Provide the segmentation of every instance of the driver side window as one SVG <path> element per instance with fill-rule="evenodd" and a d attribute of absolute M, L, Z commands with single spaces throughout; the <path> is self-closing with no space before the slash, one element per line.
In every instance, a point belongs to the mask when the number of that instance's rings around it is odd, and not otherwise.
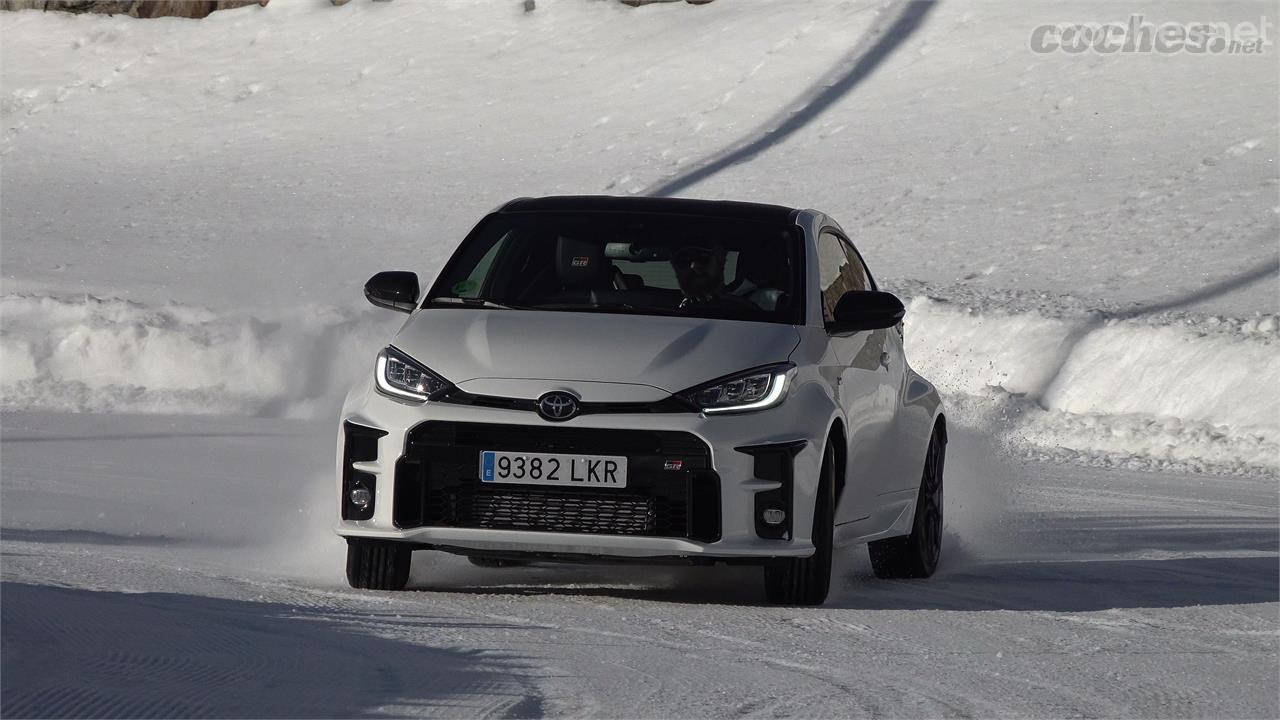
<path fill-rule="evenodd" d="M 818 259 L 824 323 L 834 320 L 834 308 L 846 291 L 857 290 L 870 290 L 871 286 L 861 263 L 856 256 L 851 256 L 846 249 L 844 241 L 832 231 L 823 231 L 819 238 L 818 247 Z"/>

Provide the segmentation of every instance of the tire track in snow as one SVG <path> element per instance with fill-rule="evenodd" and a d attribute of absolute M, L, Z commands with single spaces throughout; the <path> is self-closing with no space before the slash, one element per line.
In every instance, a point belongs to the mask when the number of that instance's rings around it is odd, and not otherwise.
<path fill-rule="evenodd" d="M 697 161 L 681 173 L 646 188 L 642 193 L 651 196 L 669 196 L 731 167 L 748 161 L 787 139 L 810 124 L 826 110 L 844 98 L 868 77 L 905 41 L 919 28 L 936 3 L 929 0 L 909 0 L 891 21 L 874 25 L 834 69 L 821 78 L 783 110 L 743 138 L 724 149 Z M 899 3 L 890 3 L 887 8 Z"/>
<path fill-rule="evenodd" d="M 905 684 L 897 672 L 861 665 L 855 668 L 832 664 L 820 638 L 829 638 L 830 632 L 798 633 L 792 613 L 811 619 L 825 618 L 823 613 L 792 608 L 738 607 L 740 623 L 767 631 L 763 637 L 742 638 L 715 631 L 711 625 L 686 617 L 679 621 L 667 620 L 661 610 L 655 615 L 641 614 L 624 619 L 629 625 L 600 627 L 544 621 L 530 616 L 478 611 L 451 595 L 433 596 L 432 603 L 447 608 L 450 614 L 473 615 L 532 628 L 553 630 L 562 635 L 625 641 L 606 660 L 598 657 L 599 642 L 564 642 L 588 651 L 582 660 L 590 665 L 598 662 L 628 668 L 649 678 L 655 686 L 645 687 L 642 700 L 630 699 L 629 706 L 653 712 L 650 703 L 671 695 L 672 685 L 644 669 L 655 655 L 685 663 L 678 672 L 670 670 L 663 677 L 679 679 L 675 684 L 693 689 L 723 685 L 723 679 L 707 668 L 737 667 L 734 677 L 756 677 L 748 683 L 753 693 L 735 707 L 737 716 L 785 715 L 846 714 L 856 707 L 856 714 L 886 715 L 881 694 L 887 692 L 926 715 L 966 716 L 993 712 L 994 706 L 979 710 L 965 694 L 957 694 L 944 684 L 916 678 Z M 896 647 L 903 639 L 893 634 L 871 632 L 867 634 L 886 647 Z M 704 638 L 705 642 L 691 644 L 692 636 Z M 674 696 L 693 697 L 689 691 Z M 584 666 L 571 663 L 580 673 Z M 519 603 L 519 596 L 505 598 Z M 870 652 L 862 647 L 855 654 Z"/>

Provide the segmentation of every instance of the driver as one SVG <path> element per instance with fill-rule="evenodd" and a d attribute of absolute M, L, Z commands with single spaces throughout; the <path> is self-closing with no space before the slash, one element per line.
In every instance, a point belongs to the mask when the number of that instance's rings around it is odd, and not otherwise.
<path fill-rule="evenodd" d="M 671 262 L 680 288 L 685 296 L 679 304 L 680 309 L 696 308 L 753 309 L 753 305 L 747 300 L 727 292 L 724 279 L 726 253 L 722 247 L 709 248 L 685 245 L 672 254 Z"/>

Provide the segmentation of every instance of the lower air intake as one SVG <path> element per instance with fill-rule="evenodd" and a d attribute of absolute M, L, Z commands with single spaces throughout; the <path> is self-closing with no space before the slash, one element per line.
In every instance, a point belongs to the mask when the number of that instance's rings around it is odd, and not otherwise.
<path fill-rule="evenodd" d="M 651 535 L 659 528 L 654 498 L 634 497 L 589 497 L 550 492 L 490 492 L 479 491 L 465 495 L 459 509 L 461 524 L 472 527 L 597 534 Z"/>

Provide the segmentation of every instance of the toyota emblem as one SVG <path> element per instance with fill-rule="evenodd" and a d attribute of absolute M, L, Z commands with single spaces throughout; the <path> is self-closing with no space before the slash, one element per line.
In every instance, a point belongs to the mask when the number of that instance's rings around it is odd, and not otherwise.
<path fill-rule="evenodd" d="M 558 391 L 548 393 L 542 396 L 538 401 L 537 409 L 540 416 L 549 421 L 566 421 L 577 415 L 579 411 L 578 401 L 575 397 L 567 393 Z"/>

